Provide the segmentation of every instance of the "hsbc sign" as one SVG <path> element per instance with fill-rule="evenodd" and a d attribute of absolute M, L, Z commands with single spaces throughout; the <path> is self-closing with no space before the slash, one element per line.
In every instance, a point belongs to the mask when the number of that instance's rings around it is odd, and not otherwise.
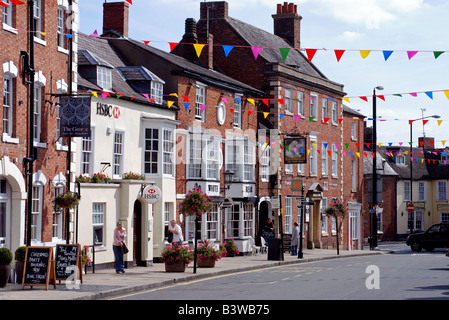
<path fill-rule="evenodd" d="M 142 192 L 142 197 L 147 203 L 152 204 L 159 203 L 157 202 L 161 201 L 161 191 L 157 186 L 153 185 L 149 185 L 145 187 Z"/>
<path fill-rule="evenodd" d="M 101 103 L 99 102 L 97 102 L 96 114 L 99 115 L 109 117 L 113 117 L 117 119 L 120 117 L 120 109 L 119 107 Z"/>

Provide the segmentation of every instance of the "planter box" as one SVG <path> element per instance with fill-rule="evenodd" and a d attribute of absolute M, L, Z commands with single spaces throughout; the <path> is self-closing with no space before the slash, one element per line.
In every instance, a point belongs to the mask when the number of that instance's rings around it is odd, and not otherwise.
<path fill-rule="evenodd" d="M 211 268 L 215 266 L 215 258 L 208 258 L 204 259 L 198 259 L 197 262 L 197 267 L 202 268 Z"/>
<path fill-rule="evenodd" d="M 166 262 L 165 267 L 165 271 L 168 272 L 185 272 L 186 265 L 185 263 L 173 264 L 167 264 Z"/>

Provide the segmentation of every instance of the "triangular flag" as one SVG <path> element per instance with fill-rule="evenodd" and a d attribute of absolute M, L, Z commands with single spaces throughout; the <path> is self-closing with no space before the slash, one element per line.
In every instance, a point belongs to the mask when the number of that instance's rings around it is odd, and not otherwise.
<path fill-rule="evenodd" d="M 194 48 L 198 58 L 199 58 L 203 49 L 205 45 L 203 44 L 193 44 Z"/>
<path fill-rule="evenodd" d="M 188 103 L 189 103 L 189 97 L 187 96 L 182 96 L 183 99 Z"/>
<path fill-rule="evenodd" d="M 263 112 L 264 116 L 265 120 L 269 114 L 269 112 Z"/>
<path fill-rule="evenodd" d="M 309 62 L 311 62 L 313 58 L 317 51 L 317 49 L 305 49 Z"/>
<path fill-rule="evenodd" d="M 189 108 L 190 104 L 188 103 L 184 103 L 185 110 L 187 110 Z"/>
<path fill-rule="evenodd" d="M 377 95 L 375 96 L 384 101 L 385 101 L 385 97 L 382 95 Z"/>
<path fill-rule="evenodd" d="M 262 99 L 262 102 L 267 106 L 269 106 L 269 100 L 267 99 Z"/>
<path fill-rule="evenodd" d="M 226 97 L 222 97 L 222 99 L 221 97 L 222 101 L 226 102 L 224 103 L 227 104 L 228 102 L 228 101 Z"/>
<path fill-rule="evenodd" d="M 145 45 L 147 45 L 151 42 L 150 41 L 144 40 L 143 41 Z"/>
<path fill-rule="evenodd" d="M 356 154 L 358 157 L 359 159 L 360 157 L 360 153 L 358 152 L 356 152 Z"/>
<path fill-rule="evenodd" d="M 415 92 L 413 92 L 408 94 L 412 95 L 410 96 L 417 97 L 417 93 Z"/>
<path fill-rule="evenodd" d="M 148 94 L 142 94 L 145 98 L 149 100 L 150 99 Z"/>
<path fill-rule="evenodd" d="M 73 35 L 71 34 L 64 34 L 68 39 L 72 39 L 73 37 Z"/>
<path fill-rule="evenodd" d="M 433 92 L 431 91 L 427 92 L 424 93 L 429 97 L 429 98 L 433 100 Z"/>
<path fill-rule="evenodd" d="M 344 119 L 338 119 L 338 123 L 341 124 L 343 120 Z"/>
<path fill-rule="evenodd" d="M 433 52 L 434 54 L 435 59 L 437 59 L 440 55 L 444 53 L 444 51 L 435 51 Z"/>
<path fill-rule="evenodd" d="M 449 99 L 449 91 L 447 90 L 443 92 L 445 93 L 445 94 L 448 99 Z"/>
<path fill-rule="evenodd" d="M 290 48 L 279 48 L 284 64 L 285 62 L 287 57 L 290 51 Z"/>
<path fill-rule="evenodd" d="M 349 98 L 345 97 L 344 97 L 341 99 L 349 103 L 350 103 L 350 102 Z"/>
<path fill-rule="evenodd" d="M 248 110 L 248 116 L 252 114 L 253 112 L 254 111 Z"/>
<path fill-rule="evenodd" d="M 234 108 L 230 108 L 231 114 L 235 113 L 234 112 Z"/>
<path fill-rule="evenodd" d="M 323 143 L 324 148 L 327 149 L 328 145 L 328 143 Z"/>
<path fill-rule="evenodd" d="M 349 145 L 349 143 L 345 143 L 345 148 L 348 149 Z"/>
<path fill-rule="evenodd" d="M 132 1 L 133 0 L 126 0 L 128 3 L 133 4 Z"/>
<path fill-rule="evenodd" d="M 295 123 L 302 117 L 299 115 L 294 115 Z"/>
<path fill-rule="evenodd" d="M 323 118 L 323 123 L 326 124 L 330 119 L 331 118 Z"/>
<path fill-rule="evenodd" d="M 443 120 L 437 120 L 438 126 L 440 126 Z"/>
<path fill-rule="evenodd" d="M 276 99 L 277 102 L 283 105 L 284 105 L 284 99 Z"/>
<path fill-rule="evenodd" d="M 173 106 L 174 101 L 167 101 L 168 107 L 169 108 L 171 108 L 172 104 Z"/>
<path fill-rule="evenodd" d="M 409 121 L 409 125 L 410 125 L 415 121 L 413 120 L 409 120 L 408 123 Z"/>
<path fill-rule="evenodd" d="M 231 52 L 234 47 L 229 45 L 224 45 L 222 46 L 225 54 L 225 57 L 228 57 L 229 53 Z"/>
<path fill-rule="evenodd" d="M 371 51 L 369 50 L 360 50 L 361 57 L 364 59 L 366 59 L 369 55 Z"/>
<path fill-rule="evenodd" d="M 370 148 L 371 143 L 365 143 L 368 149 Z"/>
<path fill-rule="evenodd" d="M 283 114 L 279 114 L 280 119 L 283 119 L 281 118 L 285 115 Z"/>
<path fill-rule="evenodd" d="M 445 146 L 446 140 L 443 140 L 441 141 L 443 146 Z"/>
<path fill-rule="evenodd" d="M 259 54 L 262 50 L 264 48 L 260 47 L 251 47 L 252 52 L 255 59 L 256 61 L 257 59 L 257 58 Z"/>
<path fill-rule="evenodd" d="M 91 35 L 88 36 L 91 37 L 100 38 L 100 37 L 96 29 L 95 30 Z"/>
<path fill-rule="evenodd" d="M 430 120 L 422 120 L 423 122 L 423 126 Z"/>
<path fill-rule="evenodd" d="M 356 143 L 356 148 L 359 149 L 360 145 L 360 143 Z"/>
<path fill-rule="evenodd" d="M 10 7 L 8 5 L 1 1 L 0 2 L 0 6 L 6 7 Z"/>
<path fill-rule="evenodd" d="M 98 98 L 98 95 L 96 91 L 91 91 L 92 94 L 97 98 Z"/>
<path fill-rule="evenodd" d="M 173 51 L 173 50 L 178 44 L 179 43 L 169 42 L 170 48 L 170 52 Z"/>
<path fill-rule="evenodd" d="M 365 102 L 369 102 L 368 101 L 366 96 L 361 96 L 360 99 L 364 100 Z"/>
<path fill-rule="evenodd" d="M 312 122 L 315 118 L 316 117 L 309 117 L 309 122 Z"/>
<path fill-rule="evenodd" d="M 338 63 L 339 62 L 342 56 L 345 51 L 346 50 L 334 50 Z"/>
<path fill-rule="evenodd" d="M 205 105 L 200 105 L 201 112 L 205 112 L 204 111 L 207 106 Z"/>
<path fill-rule="evenodd" d="M 255 105 L 255 103 L 254 99 L 249 99 L 248 97 L 247 101 L 254 105 Z"/>
<path fill-rule="evenodd" d="M 394 51 L 383 51 L 383 53 L 385 61 L 387 61 L 389 57 L 390 57 L 393 52 Z"/>
<path fill-rule="evenodd" d="M 410 61 L 411 59 L 412 58 L 419 52 L 417 51 L 407 51 L 407 54 Z"/>

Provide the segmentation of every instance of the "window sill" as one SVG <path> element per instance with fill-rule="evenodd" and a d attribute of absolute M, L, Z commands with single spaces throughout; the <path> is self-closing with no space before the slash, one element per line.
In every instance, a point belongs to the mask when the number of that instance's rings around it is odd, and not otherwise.
<path fill-rule="evenodd" d="M 2 142 L 14 144 L 19 144 L 19 138 L 13 138 L 7 134 L 3 133 Z"/>
<path fill-rule="evenodd" d="M 33 145 L 35 146 L 33 147 L 46 148 L 47 148 L 47 143 L 38 142 L 34 141 Z"/>
<path fill-rule="evenodd" d="M 18 30 L 7 24 L 3 23 L 3 30 L 10 32 L 16 35 L 18 34 Z"/>
<path fill-rule="evenodd" d="M 59 151 L 68 151 L 68 146 L 66 145 L 62 145 L 61 143 L 57 143 L 56 146 L 56 150 Z"/>
<path fill-rule="evenodd" d="M 69 54 L 69 50 L 62 47 L 58 46 L 57 51 L 61 53 L 63 53 L 67 55 Z"/>
<path fill-rule="evenodd" d="M 35 42 L 43 46 L 47 46 L 47 42 L 46 41 L 41 39 L 37 37 L 34 37 L 34 42 Z"/>

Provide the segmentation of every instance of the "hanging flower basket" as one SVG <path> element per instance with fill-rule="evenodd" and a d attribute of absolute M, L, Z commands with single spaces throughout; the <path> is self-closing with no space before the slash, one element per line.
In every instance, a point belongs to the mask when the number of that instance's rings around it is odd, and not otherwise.
<path fill-rule="evenodd" d="M 332 202 L 329 207 L 325 210 L 325 214 L 336 218 L 345 218 L 347 213 L 347 209 L 346 204 L 345 202 L 341 202 L 337 199 Z"/>
<path fill-rule="evenodd" d="M 180 205 L 180 214 L 183 214 L 187 216 L 194 216 L 201 217 L 201 214 L 210 212 L 213 207 L 212 202 L 210 198 L 207 194 L 202 192 L 202 189 L 194 188 L 188 192 L 185 198 Z"/>
<path fill-rule="evenodd" d="M 73 208 L 77 206 L 79 202 L 78 196 L 74 193 L 67 191 L 66 193 L 56 196 L 53 200 L 54 204 L 56 208 L 61 208 L 65 209 L 69 208 L 69 209 Z"/>

